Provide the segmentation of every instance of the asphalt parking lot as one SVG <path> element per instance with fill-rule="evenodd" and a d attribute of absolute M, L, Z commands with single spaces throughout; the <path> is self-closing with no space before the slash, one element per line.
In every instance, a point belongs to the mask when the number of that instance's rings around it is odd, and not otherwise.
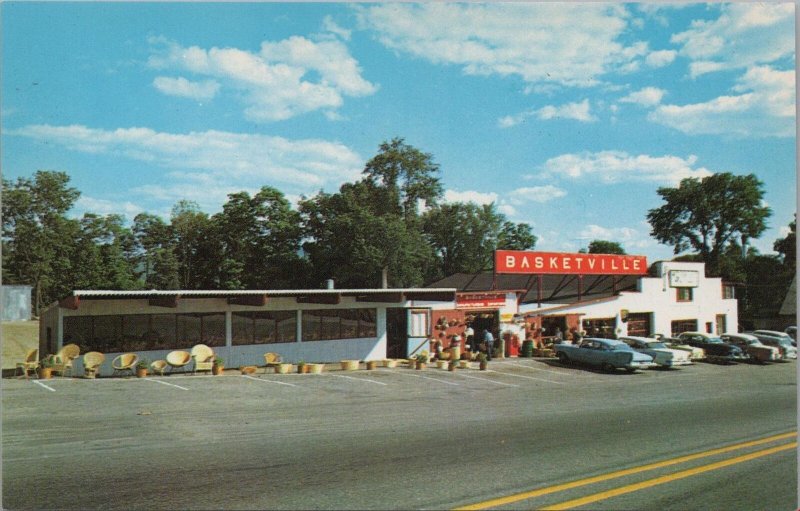
<path fill-rule="evenodd" d="M 725 443 L 796 430 L 796 364 L 792 362 L 762 366 L 746 364 L 727 366 L 702 363 L 681 368 L 607 374 L 585 368 L 563 367 L 556 360 L 508 359 L 491 361 L 488 371 L 396 368 L 345 372 L 331 365 L 323 375 L 258 373 L 245 376 L 229 370 L 224 376 L 170 375 L 165 377 L 37 380 L 5 379 L 3 383 L 3 502 L 5 508 L 206 509 L 448 508 L 513 489 L 526 488 L 615 467 Z M 790 477 L 768 493 L 782 502 L 796 501 L 796 462 Z M 613 457 L 626 436 L 639 443 L 635 456 Z M 508 488 L 476 474 L 494 473 Z M 590 440 L 599 437 L 610 447 L 608 451 Z M 687 441 L 676 450 L 676 435 Z M 426 492 L 434 480 L 440 491 Z"/>

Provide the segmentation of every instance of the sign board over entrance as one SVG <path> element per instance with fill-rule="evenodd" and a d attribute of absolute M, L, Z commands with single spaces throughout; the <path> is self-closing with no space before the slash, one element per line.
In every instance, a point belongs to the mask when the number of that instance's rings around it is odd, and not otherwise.
<path fill-rule="evenodd" d="M 566 274 L 589 275 L 643 275 L 648 273 L 646 256 L 628 255 L 566 253 L 495 250 L 495 273 L 535 274 Z"/>
<path fill-rule="evenodd" d="M 505 293 L 457 293 L 456 298 L 456 305 L 457 309 L 501 308 L 506 305 L 506 298 Z"/>

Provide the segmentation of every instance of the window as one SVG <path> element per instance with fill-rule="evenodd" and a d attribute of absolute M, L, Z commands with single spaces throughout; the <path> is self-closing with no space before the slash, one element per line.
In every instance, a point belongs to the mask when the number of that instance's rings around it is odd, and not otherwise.
<path fill-rule="evenodd" d="M 351 309 L 347 310 L 307 310 L 302 312 L 303 341 L 309 341 L 343 339 L 374 337 L 377 335 L 376 320 L 376 309 Z"/>
<path fill-rule="evenodd" d="M 296 342 L 296 311 L 268 311 L 266 312 L 233 312 L 232 317 L 232 345 L 262 344 Z"/>
<path fill-rule="evenodd" d="M 697 322 L 696 318 L 691 320 L 676 320 L 671 322 L 672 337 L 676 337 L 680 334 L 684 332 L 691 331 L 697 331 Z"/>
<path fill-rule="evenodd" d="M 210 346 L 225 346 L 225 313 L 195 313 L 193 314 L 180 314 L 176 315 L 177 323 L 176 329 L 178 344 L 182 346 L 190 346 L 201 343 Z"/>
<path fill-rule="evenodd" d="M 413 310 L 410 315 L 409 336 L 414 337 L 427 337 L 429 333 L 428 322 L 429 312 L 426 310 Z"/>
<path fill-rule="evenodd" d="M 677 302 L 691 302 L 693 299 L 693 288 L 685 287 L 676 288 L 677 296 Z"/>
<path fill-rule="evenodd" d="M 725 299 L 734 299 L 735 297 L 735 290 L 734 286 L 725 284 L 723 284 L 722 287 L 722 298 Z"/>

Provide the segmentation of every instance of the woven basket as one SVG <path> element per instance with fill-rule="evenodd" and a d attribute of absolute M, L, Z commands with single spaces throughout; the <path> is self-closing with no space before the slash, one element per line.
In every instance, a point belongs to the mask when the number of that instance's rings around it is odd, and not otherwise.
<path fill-rule="evenodd" d="M 359 366 L 359 361 L 357 360 L 340 360 L 341 368 L 344 371 L 354 371 L 358 370 Z"/>

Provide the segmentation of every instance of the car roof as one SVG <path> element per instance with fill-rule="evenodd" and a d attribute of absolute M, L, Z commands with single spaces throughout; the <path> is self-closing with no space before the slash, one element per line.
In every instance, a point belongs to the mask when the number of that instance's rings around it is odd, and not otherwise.
<path fill-rule="evenodd" d="M 659 339 L 639 336 L 623 336 L 619 338 L 622 339 L 628 339 L 638 341 L 645 343 L 656 343 L 663 342 Z"/>
<path fill-rule="evenodd" d="M 755 330 L 754 333 L 759 334 L 768 335 L 778 337 L 786 337 L 789 335 L 784 332 L 776 331 L 772 330 L 758 329 L 760 330 Z"/>
<path fill-rule="evenodd" d="M 723 336 L 752 340 L 758 340 L 758 338 L 754 335 L 746 333 L 725 333 L 720 335 Z"/>
<path fill-rule="evenodd" d="M 589 341 L 595 341 L 611 345 L 616 345 L 625 344 L 624 342 L 617 340 L 613 339 L 599 338 L 584 338 L 582 342 Z"/>

